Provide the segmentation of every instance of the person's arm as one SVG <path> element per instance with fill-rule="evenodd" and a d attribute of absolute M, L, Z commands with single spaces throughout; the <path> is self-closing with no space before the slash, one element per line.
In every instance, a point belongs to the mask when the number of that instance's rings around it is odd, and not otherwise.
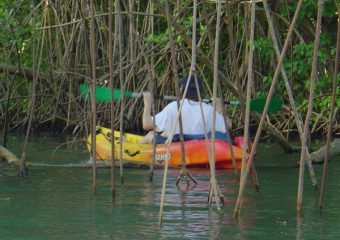
<path fill-rule="evenodd" d="M 143 95 L 144 101 L 144 105 L 142 121 L 142 125 L 144 130 L 151 130 L 154 128 L 153 121 L 151 114 L 152 98 L 152 96 L 150 92 L 144 92 Z"/>

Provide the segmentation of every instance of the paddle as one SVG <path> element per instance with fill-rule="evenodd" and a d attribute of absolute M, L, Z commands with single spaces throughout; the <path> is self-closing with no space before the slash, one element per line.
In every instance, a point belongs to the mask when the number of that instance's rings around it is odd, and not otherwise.
<path fill-rule="evenodd" d="M 110 87 L 98 86 L 96 88 L 96 102 L 110 102 L 111 98 Z M 133 97 L 141 97 L 143 93 L 139 92 L 135 92 L 125 91 L 123 92 L 119 89 L 114 88 L 114 101 L 118 101 L 122 97 L 128 98 Z M 265 107 L 266 97 L 261 97 L 250 101 L 250 110 L 261 113 Z M 271 100 L 268 110 L 268 113 L 275 113 L 279 111 L 282 107 L 283 103 L 281 99 L 275 98 Z M 82 95 L 85 99 L 89 99 L 89 95 L 90 89 L 84 84 L 80 84 L 80 90 Z M 167 100 L 174 100 L 178 99 L 174 96 L 162 95 L 164 96 L 155 96 L 155 98 Z M 236 105 L 236 106 L 240 105 L 240 101 L 229 101 L 225 100 L 224 103 L 230 105 Z M 202 101 L 207 103 L 212 102 L 212 99 L 202 99 Z"/>

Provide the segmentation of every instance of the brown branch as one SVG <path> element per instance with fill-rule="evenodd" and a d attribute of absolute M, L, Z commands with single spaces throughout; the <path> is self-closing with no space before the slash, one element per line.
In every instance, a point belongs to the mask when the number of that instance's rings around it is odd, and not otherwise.
<path fill-rule="evenodd" d="M 15 66 L 11 66 L 5 65 L 0 64 L 0 72 L 8 72 L 10 74 L 17 74 L 21 76 L 25 76 L 31 80 L 32 80 L 35 73 L 31 70 L 26 68 L 22 68 L 18 69 L 19 68 Z"/>

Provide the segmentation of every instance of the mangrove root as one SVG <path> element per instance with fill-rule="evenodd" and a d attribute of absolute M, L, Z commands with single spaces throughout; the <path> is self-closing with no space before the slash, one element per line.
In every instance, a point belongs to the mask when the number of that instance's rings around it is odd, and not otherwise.
<path fill-rule="evenodd" d="M 317 150 L 317 151 L 311 153 L 310 156 L 313 164 L 314 163 L 322 163 L 324 160 L 326 148 L 326 145 Z M 340 155 L 340 138 L 335 138 L 333 142 L 331 142 L 330 146 L 330 150 L 329 154 L 330 160 L 334 157 Z"/>
<path fill-rule="evenodd" d="M 20 161 L 16 155 L 15 155 L 7 149 L 1 145 L 0 146 L 0 157 L 1 157 L 7 161 L 9 163 L 18 163 Z"/>

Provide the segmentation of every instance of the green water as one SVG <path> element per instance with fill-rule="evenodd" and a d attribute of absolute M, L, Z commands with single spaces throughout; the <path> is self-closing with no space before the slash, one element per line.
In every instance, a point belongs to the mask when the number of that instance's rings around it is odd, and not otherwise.
<path fill-rule="evenodd" d="M 340 233 L 340 185 L 337 175 L 340 170 L 340 157 L 332 159 L 329 169 L 329 176 L 322 215 L 318 209 L 318 198 L 311 186 L 308 172 L 306 172 L 303 211 L 302 218 L 296 219 L 296 203 L 298 171 L 294 164 L 299 160 L 299 154 L 285 154 L 278 146 L 261 144 L 256 160 L 261 192 L 255 193 L 250 180 L 243 203 L 241 214 L 237 220 L 232 217 L 238 190 L 238 182 L 231 171 L 217 171 L 217 179 L 225 198 L 223 209 L 224 215 L 219 219 L 214 203 L 211 208 L 207 204 L 210 175 L 209 170 L 189 170 L 197 178 L 198 184 L 187 189 L 183 181 L 178 189 L 174 183 L 179 172 L 175 168 L 169 171 L 167 185 L 163 225 L 158 227 L 158 217 L 163 174 L 163 169 L 156 169 L 153 182 L 148 181 L 148 169 L 124 169 L 124 186 L 119 184 L 119 169 L 117 169 L 116 199 L 113 205 L 111 196 L 110 169 L 106 168 L 97 169 L 97 194 L 92 194 L 92 169 L 84 168 L 44 167 L 30 167 L 28 176 L 21 179 L 16 176 L 19 168 L 0 162 L 0 239 L 208 239 L 340 239 Z M 79 163 L 88 161 L 88 153 L 82 144 L 74 145 L 64 144 L 68 139 L 61 137 L 32 138 L 27 150 L 28 161 L 54 164 Z M 11 137 L 8 147 L 19 156 L 21 149 L 21 138 Z M 322 170 L 322 165 L 315 165 L 315 169 L 319 183 Z"/>

